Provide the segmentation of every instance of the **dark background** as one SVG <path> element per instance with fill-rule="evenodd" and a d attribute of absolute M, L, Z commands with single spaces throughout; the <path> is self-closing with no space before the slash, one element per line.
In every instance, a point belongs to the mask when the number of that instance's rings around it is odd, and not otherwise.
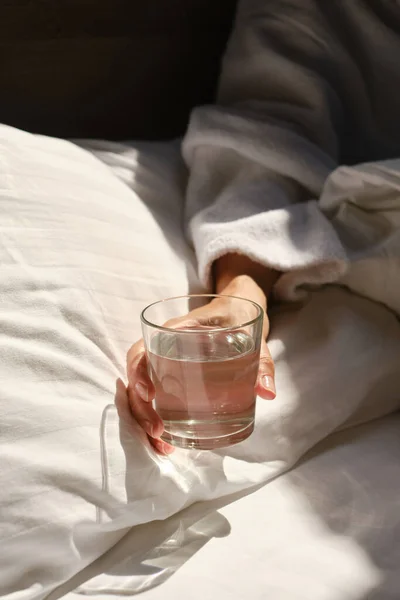
<path fill-rule="evenodd" d="M 184 133 L 191 107 L 213 101 L 221 58 L 232 24 L 236 0 L 101 0 L 0 0 L 0 122 L 31 131 L 62 137 L 97 137 L 111 139 L 127 139 L 132 138 L 165 139 Z"/>

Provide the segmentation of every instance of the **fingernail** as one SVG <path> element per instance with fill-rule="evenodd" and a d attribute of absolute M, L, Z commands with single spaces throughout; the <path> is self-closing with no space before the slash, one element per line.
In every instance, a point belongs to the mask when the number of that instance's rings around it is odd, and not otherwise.
<path fill-rule="evenodd" d="M 164 453 L 168 455 L 174 452 L 175 448 L 170 445 L 166 444 L 164 444 L 163 449 Z"/>
<path fill-rule="evenodd" d="M 262 384 L 264 388 L 273 394 L 273 397 L 277 396 L 276 395 L 276 389 L 274 380 L 272 376 L 268 375 L 264 375 L 262 378 Z"/>
<path fill-rule="evenodd" d="M 142 426 L 146 433 L 152 437 L 154 437 L 154 430 L 153 425 L 150 421 L 146 420 L 142 421 Z"/>
<path fill-rule="evenodd" d="M 137 393 L 142 400 L 146 402 L 149 402 L 149 396 L 147 387 L 142 383 L 141 382 L 137 382 L 134 387 Z"/>
<path fill-rule="evenodd" d="M 154 446 L 157 451 L 161 454 L 167 456 L 174 452 L 174 448 L 168 444 L 159 439 L 158 439 L 154 442 Z"/>

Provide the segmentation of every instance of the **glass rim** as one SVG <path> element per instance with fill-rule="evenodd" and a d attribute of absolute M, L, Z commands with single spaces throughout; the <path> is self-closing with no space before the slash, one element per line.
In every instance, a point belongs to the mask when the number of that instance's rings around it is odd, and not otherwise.
<path fill-rule="evenodd" d="M 145 316 L 146 311 L 158 304 L 162 304 L 174 300 L 178 300 L 194 298 L 229 298 L 250 303 L 257 309 L 258 313 L 253 319 L 233 326 L 225 327 L 205 327 L 203 331 L 216 331 L 221 332 L 232 331 L 241 328 L 253 325 L 264 315 L 264 310 L 258 303 L 252 300 L 238 296 L 223 294 L 185 294 L 183 295 L 170 297 L 158 300 L 146 306 L 142 311 L 140 315 L 141 322 L 147 326 L 151 327 L 158 330 L 169 332 L 173 331 L 179 334 L 189 334 L 198 333 L 200 330 L 194 328 L 176 329 L 172 327 L 166 327 L 161 325 L 157 325 L 148 320 Z"/>

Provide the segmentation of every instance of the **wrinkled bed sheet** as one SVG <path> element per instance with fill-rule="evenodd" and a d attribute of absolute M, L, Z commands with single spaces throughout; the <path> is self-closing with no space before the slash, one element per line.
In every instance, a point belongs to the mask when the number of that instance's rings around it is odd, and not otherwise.
<path fill-rule="evenodd" d="M 312 292 L 304 305 L 279 307 L 273 312 L 270 348 L 276 364 L 278 401 L 258 402 L 256 431 L 245 443 L 217 452 L 177 451 L 169 458 L 156 457 L 130 416 L 123 385 L 126 349 L 140 334 L 138 315 L 140 307 L 157 298 L 199 289 L 193 267 L 193 256 L 180 233 L 184 175 L 176 145 L 81 143 L 75 145 L 1 128 L 3 232 L 0 251 L 3 346 L 1 407 L 5 433 L 0 440 L 4 467 L 0 471 L 0 505 L 5 526 L 0 541 L 0 591 L 8 599 L 41 600 L 67 591 L 55 589 L 108 551 L 111 565 L 73 580 L 79 594 L 131 594 L 164 583 L 148 597 L 179 593 L 195 600 L 207 589 L 220 591 L 222 599 L 244 597 L 244 589 L 282 599 L 350 600 L 366 597 L 381 586 L 380 599 L 387 599 L 398 584 L 395 505 L 398 496 L 399 420 L 392 415 L 400 406 L 400 331 L 394 287 L 398 280 L 397 163 L 385 164 L 371 180 L 370 167 L 361 166 L 349 198 L 341 187 L 342 172 L 331 175 L 338 205 L 327 205 L 349 256 L 348 272 L 341 284 Z M 224 505 L 232 494 L 242 494 L 270 481 L 264 488 L 215 512 L 215 506 Z M 322 443 L 319 453 L 292 469 L 313 448 Z M 193 553 L 194 557 L 167 583 L 169 576 Z M 351 204 L 352 223 L 345 221 L 347 204 Z M 380 276 L 388 268 L 384 281 L 394 283 L 382 289 Z M 354 248 L 362 238 L 362 253 Z M 366 226 L 357 229 L 357 218 Z"/>

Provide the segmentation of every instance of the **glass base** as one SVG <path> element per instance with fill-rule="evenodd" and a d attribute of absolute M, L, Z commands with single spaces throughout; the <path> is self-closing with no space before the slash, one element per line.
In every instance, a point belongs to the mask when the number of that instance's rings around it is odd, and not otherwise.
<path fill-rule="evenodd" d="M 176 428 L 172 430 L 168 426 L 169 431 L 165 430 L 161 437 L 162 440 L 176 447 L 184 449 L 212 450 L 231 446 L 240 443 L 250 436 L 254 429 L 254 419 L 253 419 L 240 429 L 223 435 L 217 435 L 213 437 L 201 437 L 193 435 L 182 435 L 182 427 Z"/>

